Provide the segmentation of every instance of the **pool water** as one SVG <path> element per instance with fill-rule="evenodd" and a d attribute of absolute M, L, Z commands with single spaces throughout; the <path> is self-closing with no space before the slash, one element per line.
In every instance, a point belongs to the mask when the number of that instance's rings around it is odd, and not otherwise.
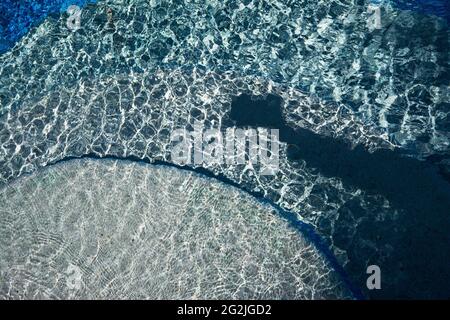
<path fill-rule="evenodd" d="M 447 1 L 310 1 L 235 0 L 225 1 L 160 1 L 156 0 L 54 1 L 4 1 L 0 5 L 0 189 L 5 195 L 15 191 L 16 203 L 45 195 L 42 191 L 55 186 L 38 181 L 54 174 L 63 182 L 66 174 L 86 163 L 86 176 L 97 170 L 117 170 L 118 176 L 127 171 L 124 160 L 143 164 L 148 175 L 154 163 L 171 167 L 175 176 L 183 176 L 186 168 L 208 177 L 202 184 L 221 182 L 221 194 L 233 190 L 237 197 L 248 197 L 261 218 L 266 204 L 276 209 L 273 225 L 297 231 L 298 251 L 305 240 L 318 258 L 303 260 L 305 271 L 320 262 L 324 273 L 331 269 L 333 277 L 320 284 L 324 290 L 314 295 L 304 283 L 295 288 L 285 285 L 286 295 L 273 295 L 278 298 L 316 298 L 333 296 L 340 298 L 449 298 L 450 194 L 450 137 L 449 6 Z M 215 164 L 172 166 L 170 133 L 179 128 L 191 129 L 198 121 L 205 127 L 225 129 L 255 127 L 280 129 L 280 168 L 275 176 L 262 176 L 257 166 Z M 0 221 L 10 222 L 20 215 L 19 225 L 28 225 L 27 212 L 46 209 L 51 203 L 43 199 L 39 208 L 17 206 L 14 202 L 0 208 Z M 366 285 L 368 265 L 381 266 L 383 290 L 369 290 Z M 65 227 L 72 227 L 70 207 L 49 208 L 49 219 L 69 219 Z M 68 6 L 77 5 L 81 10 L 79 30 L 68 28 Z M 266 244 L 274 259 L 289 260 L 296 244 L 270 251 L 271 243 Z M 229 291 L 219 293 L 220 297 L 260 296 L 261 285 L 257 277 L 252 288 L 238 296 Z M 19 290 L 17 297 L 66 295 L 67 291 L 45 292 L 38 285 L 32 293 Z M 230 218 L 236 228 L 249 226 L 234 214 L 240 210 L 238 201 L 230 203 Z M 118 189 L 117 198 L 138 194 L 140 184 L 130 181 L 130 190 Z M 105 183 L 117 184 L 112 177 L 109 181 L 93 174 L 90 184 L 99 191 Z M 0 231 L 3 246 L 18 242 L 5 230 Z M 83 237 L 79 232 L 57 232 L 70 247 L 70 237 Z M 247 241 L 251 254 L 259 252 L 257 236 Z M 215 296 L 197 286 L 190 297 Z M 225 220 L 225 213 L 211 208 L 211 219 Z M 136 297 L 163 296 L 174 291 L 156 291 Z M 150 222 L 155 213 L 138 208 L 132 214 L 145 214 Z M 68 190 L 77 190 L 81 186 L 65 185 L 60 195 L 67 198 Z M 59 262 L 46 261 L 35 269 L 38 278 L 48 264 Z M 152 184 L 155 191 L 170 187 L 169 182 Z M 10 275 L 21 289 L 22 272 Z M 126 213 L 128 202 L 124 200 L 115 214 Z M 86 288 L 72 291 L 73 297 L 84 297 Z M 8 258 L 20 270 L 27 264 Z M 0 263 L 0 272 L 15 267 Z M 236 260 L 235 275 L 244 266 Z M 97 205 L 110 200 L 98 196 Z M 96 209 L 80 208 L 84 215 Z M 263 220 L 251 222 L 262 228 Z M 292 264 L 287 272 L 298 273 Z M 91 229 L 87 219 L 79 222 Z M 144 245 L 138 255 L 145 258 Z M 34 239 L 24 251 L 32 250 Z M 197 192 L 208 195 L 207 187 Z M 84 175 L 79 184 L 88 184 Z M 12 288 L 2 288 L 2 296 Z M 287 275 L 280 270 L 279 280 Z M 145 201 L 163 201 L 156 197 Z M 204 264 L 200 272 L 208 272 Z"/>

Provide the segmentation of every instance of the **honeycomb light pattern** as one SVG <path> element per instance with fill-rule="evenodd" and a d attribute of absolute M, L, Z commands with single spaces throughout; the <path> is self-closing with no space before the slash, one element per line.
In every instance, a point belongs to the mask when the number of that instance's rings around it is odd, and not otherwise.
<path fill-rule="evenodd" d="M 227 120 L 232 97 L 244 93 L 259 95 L 272 93 L 285 97 L 283 88 L 257 78 L 234 78 L 233 74 L 220 75 L 195 69 L 189 72 L 178 70 L 168 72 L 158 71 L 130 77 L 120 75 L 114 78 L 103 78 L 99 81 L 78 84 L 75 88 L 52 93 L 35 104 L 12 110 L 0 120 L 0 152 L 4 152 L 3 161 L 0 161 L 0 185 L 10 182 L 24 174 L 67 158 L 91 155 L 98 157 L 112 156 L 123 158 L 132 157 L 152 162 L 161 161 L 172 163 L 171 154 L 173 144 L 170 140 L 170 134 L 176 129 L 192 130 L 196 121 L 202 123 L 205 128 L 230 128 Z M 288 160 L 285 153 L 286 146 L 283 142 L 280 147 L 280 169 L 276 176 L 260 176 L 257 165 L 248 166 L 221 164 L 200 165 L 216 174 L 225 176 L 249 191 L 259 192 L 285 209 L 291 211 L 301 219 L 315 226 L 326 225 L 332 228 L 325 231 L 324 236 L 330 237 L 333 232 L 334 221 L 339 218 L 338 210 L 348 201 L 356 201 L 369 212 L 377 211 L 370 219 L 384 220 L 383 216 L 392 216 L 392 210 L 382 197 L 365 196 L 363 191 L 345 186 L 336 178 L 331 179 L 323 177 L 304 162 L 293 163 Z M 289 94 L 296 97 L 297 105 L 307 105 L 312 101 L 298 91 Z M 335 247 L 335 252 L 343 264 L 347 263 L 346 253 Z M 346 127 L 356 139 L 358 133 L 349 121 Z M 371 136 L 369 132 L 360 135 L 361 141 Z M 194 169 L 201 166 L 191 164 Z M 330 115 L 330 119 L 338 117 Z"/>
<path fill-rule="evenodd" d="M 305 126 L 301 119 L 311 113 L 333 114 L 342 102 L 364 125 L 378 128 L 380 138 L 402 147 L 418 157 L 445 153 L 449 147 L 448 117 L 450 96 L 449 83 L 449 32 L 446 20 L 409 11 L 396 10 L 386 3 L 381 7 L 382 23 L 380 30 L 372 30 L 368 24 L 370 15 L 368 11 L 369 1 L 346 0 L 318 1 L 301 0 L 187 1 L 107 0 L 83 8 L 80 31 L 72 32 L 66 26 L 67 15 L 61 15 L 58 19 L 51 17 L 21 40 L 13 49 L 0 57 L 0 113 L 31 103 L 52 92 L 71 87 L 76 83 L 106 75 L 139 73 L 160 68 L 164 69 L 201 67 L 209 72 L 221 73 L 231 71 L 240 76 L 262 77 L 326 101 L 320 110 L 285 105 L 287 117 L 294 125 Z M 334 131 L 319 116 L 312 125 L 319 133 L 333 135 Z M 108 9 L 112 10 L 112 16 L 107 14 Z"/>
<path fill-rule="evenodd" d="M 253 197 L 238 189 L 189 171 L 157 165 L 144 165 L 127 161 L 82 159 L 67 161 L 23 177 L 0 191 L 0 275 L 0 299 L 187 299 L 341 299 L 352 297 L 340 278 L 314 246 L 277 214 L 275 208 L 257 201 Z"/>

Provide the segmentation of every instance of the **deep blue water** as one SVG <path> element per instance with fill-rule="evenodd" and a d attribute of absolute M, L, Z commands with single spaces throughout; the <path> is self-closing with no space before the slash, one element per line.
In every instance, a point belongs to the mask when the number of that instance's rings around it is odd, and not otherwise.
<path fill-rule="evenodd" d="M 426 14 L 435 15 L 443 18 L 450 22 L 450 1 L 444 0 L 394 0 L 394 5 L 399 9 L 406 10 L 410 10 L 420 12 Z"/>
<path fill-rule="evenodd" d="M 0 3 L 0 53 L 5 51 L 12 47 L 15 43 L 31 29 L 44 20 L 49 15 L 66 11 L 70 5 L 77 5 L 81 7 L 87 4 L 96 2 L 96 0 L 44 0 L 40 1 L 26 0 L 2 0 Z"/>

